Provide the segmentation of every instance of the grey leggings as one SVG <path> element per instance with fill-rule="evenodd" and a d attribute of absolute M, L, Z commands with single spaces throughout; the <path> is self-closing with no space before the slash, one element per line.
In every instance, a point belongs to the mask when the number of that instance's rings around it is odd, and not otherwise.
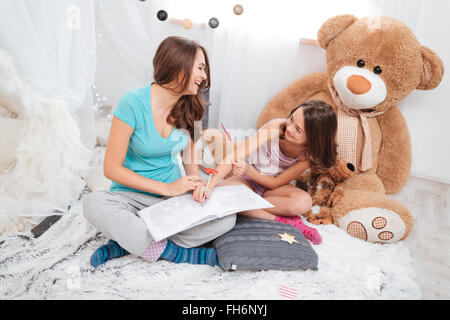
<path fill-rule="evenodd" d="M 84 208 L 84 216 L 93 226 L 107 237 L 116 241 L 125 249 L 131 253 L 139 256 L 146 251 L 153 241 L 147 229 L 145 222 L 138 216 L 137 211 L 157 203 L 164 200 L 164 198 L 156 198 L 142 193 L 122 191 L 115 192 L 103 191 L 94 191 L 86 197 L 83 204 Z M 230 230 L 234 227 L 236 219 L 236 215 L 234 214 L 229 216 L 202 224 L 169 237 L 169 239 L 178 245 L 187 248 L 199 246 L 208 242 L 216 238 Z"/>

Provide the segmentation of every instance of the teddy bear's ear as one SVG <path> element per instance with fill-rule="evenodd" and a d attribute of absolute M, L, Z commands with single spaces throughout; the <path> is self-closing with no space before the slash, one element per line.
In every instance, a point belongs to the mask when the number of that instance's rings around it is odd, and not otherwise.
<path fill-rule="evenodd" d="M 322 26 L 319 30 L 317 36 L 317 40 L 319 44 L 323 49 L 327 48 L 331 40 L 332 40 L 339 34 L 352 24 L 358 19 L 353 15 L 348 14 L 346 15 L 341 15 L 328 19 Z"/>
<path fill-rule="evenodd" d="M 444 73 L 444 66 L 442 61 L 436 53 L 432 50 L 422 45 L 423 70 L 421 75 L 420 82 L 417 89 L 422 90 L 429 90 L 433 89 L 437 87 L 441 81 Z"/>

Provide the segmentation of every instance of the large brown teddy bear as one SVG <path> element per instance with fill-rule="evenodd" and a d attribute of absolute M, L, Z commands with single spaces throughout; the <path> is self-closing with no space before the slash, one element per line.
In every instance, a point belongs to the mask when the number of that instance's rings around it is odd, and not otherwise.
<path fill-rule="evenodd" d="M 291 109 L 308 100 L 317 99 L 324 100 L 334 108 L 338 119 L 338 155 L 356 166 L 355 174 L 344 183 L 344 194 L 342 198 L 332 210 L 333 222 L 353 236 L 370 242 L 389 243 L 405 239 L 410 233 L 413 227 L 413 218 L 406 207 L 384 195 L 398 192 L 408 180 L 411 166 L 411 145 L 409 132 L 405 121 L 396 104 L 410 94 L 414 89 L 429 90 L 437 87 L 443 77 L 444 67 L 440 58 L 430 49 L 420 45 L 416 37 L 406 25 L 389 17 L 373 17 L 358 19 L 352 15 L 340 15 L 326 21 L 318 32 L 318 44 L 326 50 L 327 72 L 310 74 L 297 80 L 284 89 L 265 107 L 257 122 L 258 128 L 273 118 L 287 117 Z"/>

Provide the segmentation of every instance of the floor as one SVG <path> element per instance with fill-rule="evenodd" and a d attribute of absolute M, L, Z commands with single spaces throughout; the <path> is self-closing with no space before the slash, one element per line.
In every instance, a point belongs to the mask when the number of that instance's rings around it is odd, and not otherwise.
<path fill-rule="evenodd" d="M 435 299 L 436 300 L 446 300 L 450 299 L 450 200 L 450 185 L 421 178 L 411 176 L 404 188 L 397 194 L 389 197 L 397 200 L 406 206 L 414 216 L 415 221 L 415 225 L 411 234 L 405 241 L 410 250 L 413 259 L 413 263 L 417 273 L 418 281 L 422 289 L 422 298 L 425 300 Z"/>
<path fill-rule="evenodd" d="M 387 195 L 389 197 L 397 200 L 406 206 L 414 216 L 415 221 L 415 225 L 411 235 L 405 240 L 405 244 L 409 247 L 417 275 L 417 279 L 422 290 L 422 299 L 427 300 L 450 300 L 450 184 L 446 184 L 421 178 L 411 176 L 404 188 L 397 195 Z"/>

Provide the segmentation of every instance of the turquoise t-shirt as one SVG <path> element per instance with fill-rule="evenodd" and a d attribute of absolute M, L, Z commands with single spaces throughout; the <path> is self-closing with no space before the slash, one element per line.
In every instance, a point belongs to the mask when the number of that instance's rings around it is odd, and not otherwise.
<path fill-rule="evenodd" d="M 120 100 L 117 107 L 112 114 L 126 123 L 134 129 L 130 139 L 126 156 L 124 161 L 123 166 L 141 175 L 150 179 L 166 183 L 170 183 L 180 178 L 181 175 L 177 159 L 177 154 L 185 148 L 189 139 L 189 133 L 185 130 L 180 130 L 175 127 L 169 137 L 163 138 L 158 132 L 155 125 L 151 109 L 150 90 L 150 85 L 127 92 Z M 162 197 L 162 195 L 154 194 L 131 188 L 113 181 L 109 191 L 130 191 L 143 193 L 158 197 Z"/>

